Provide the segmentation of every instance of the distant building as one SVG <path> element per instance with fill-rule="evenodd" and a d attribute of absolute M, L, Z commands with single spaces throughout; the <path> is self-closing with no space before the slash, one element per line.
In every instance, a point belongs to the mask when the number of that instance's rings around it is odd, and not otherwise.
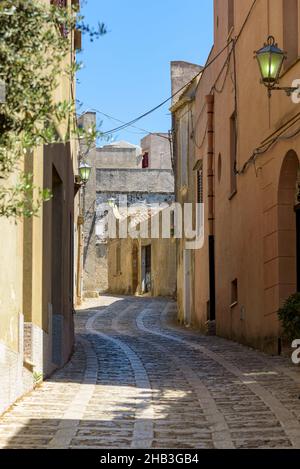
<path fill-rule="evenodd" d="M 171 203 L 174 199 L 174 179 L 171 155 L 171 148 L 168 134 L 151 134 L 143 139 L 140 147 L 127 142 L 116 142 L 99 147 L 95 146 L 89 152 L 87 159 L 92 168 L 93 175 L 87 185 L 85 192 L 85 208 L 83 270 L 83 296 L 95 296 L 110 289 L 109 280 L 109 272 L 107 237 L 107 223 L 106 219 L 110 201 L 118 202 L 120 198 L 126 196 L 128 204 L 143 203 L 151 204 L 156 203 Z M 96 124 L 96 114 L 88 112 L 79 117 L 79 125 L 88 126 L 92 123 Z"/>
<path fill-rule="evenodd" d="M 176 292 L 176 240 L 172 237 L 171 212 L 167 213 L 170 223 L 170 237 L 166 239 L 151 237 L 151 223 L 156 219 L 158 226 L 161 221 L 163 209 L 143 203 L 135 206 L 131 206 L 129 212 L 122 216 L 122 209 L 119 213 L 119 223 L 125 223 L 135 232 L 133 237 L 128 236 L 126 239 L 117 238 L 108 240 L 108 274 L 109 292 L 113 294 L 134 295 L 166 296 L 173 297 Z M 164 204 L 166 209 L 171 208 L 172 202 Z M 127 212 L 126 207 L 123 211 Z"/>
<path fill-rule="evenodd" d="M 169 134 L 163 133 L 162 134 L 156 133 L 151 133 L 143 138 L 141 141 L 142 153 L 142 165 L 144 168 L 155 169 L 167 169 L 172 170 L 171 143 Z"/>
<path fill-rule="evenodd" d="M 201 195 L 197 186 L 198 177 L 202 177 L 202 172 L 201 167 L 195 166 L 195 136 L 192 131 L 194 122 L 193 117 L 195 114 L 195 92 L 200 77 L 199 73 L 202 68 L 197 65 L 184 62 L 171 62 L 171 76 L 172 90 L 174 94 L 181 90 L 173 99 L 171 108 L 173 125 L 174 163 L 175 169 L 175 188 L 176 202 L 180 203 L 182 207 L 187 203 L 201 202 Z M 186 248 L 186 238 L 177 239 L 177 287 L 178 317 L 181 322 L 187 325 L 191 325 L 193 317 L 195 298 L 195 251 Z M 184 88 L 185 83 L 190 83 L 190 85 Z"/>

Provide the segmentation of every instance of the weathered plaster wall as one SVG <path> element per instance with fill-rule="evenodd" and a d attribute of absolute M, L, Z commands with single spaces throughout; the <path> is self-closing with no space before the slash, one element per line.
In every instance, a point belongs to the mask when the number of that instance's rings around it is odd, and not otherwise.
<path fill-rule="evenodd" d="M 134 294 L 142 294 L 142 246 L 151 245 L 151 296 L 167 296 L 174 297 L 176 290 L 176 243 L 174 239 L 142 239 L 122 239 L 110 240 L 108 243 L 108 260 L 110 267 L 108 271 L 109 282 L 109 292 L 113 294 L 127 295 Z M 134 289 L 134 271 L 135 271 L 137 283 Z M 137 256 L 135 260 L 134 253 L 136 245 Z"/>
<path fill-rule="evenodd" d="M 115 169 L 117 170 L 109 169 L 97 169 L 97 189 L 103 192 L 110 192 L 112 191 L 122 193 L 138 192 L 147 193 L 172 193 L 174 190 L 174 178 L 171 170 L 134 169 L 130 170 L 122 169 Z"/>
<path fill-rule="evenodd" d="M 176 293 L 176 239 L 161 239 L 157 240 L 153 239 L 151 242 L 152 257 L 151 262 L 152 290 L 151 292 L 152 296 L 165 296 L 174 297 Z"/>
<path fill-rule="evenodd" d="M 183 87 L 188 83 L 201 71 L 202 67 L 199 65 L 183 61 L 171 61 L 171 83 L 172 95 L 174 95 L 172 102 L 173 106 L 180 98 L 180 97 L 184 90 Z M 183 91 L 179 92 L 180 88 Z"/>
<path fill-rule="evenodd" d="M 85 208 L 83 275 L 83 289 L 86 296 L 94 295 L 100 292 L 104 292 L 109 288 L 108 275 L 108 266 L 109 266 L 105 228 L 106 224 L 106 213 L 109 208 L 108 203 L 109 199 L 114 199 L 118 203 L 119 196 L 127 195 L 128 204 L 144 202 L 148 204 L 155 203 L 170 202 L 174 200 L 174 178 L 171 166 L 170 145 L 168 140 L 155 137 L 145 141 L 161 159 L 161 153 L 167 154 L 163 164 L 158 165 L 157 169 L 142 169 L 141 165 L 142 159 L 142 148 L 127 142 L 118 142 L 97 148 L 96 145 L 89 149 L 86 159 L 92 168 L 91 177 L 85 189 Z M 79 117 L 79 125 L 88 128 L 96 123 L 96 113 L 88 112 Z M 80 149 L 84 155 L 87 149 L 83 144 Z M 121 287 L 126 290 L 126 286 Z"/>
<path fill-rule="evenodd" d="M 97 168 L 115 168 L 132 169 L 141 168 L 142 159 L 140 151 L 134 146 L 122 148 L 115 146 L 108 145 L 101 148 L 97 148 Z"/>

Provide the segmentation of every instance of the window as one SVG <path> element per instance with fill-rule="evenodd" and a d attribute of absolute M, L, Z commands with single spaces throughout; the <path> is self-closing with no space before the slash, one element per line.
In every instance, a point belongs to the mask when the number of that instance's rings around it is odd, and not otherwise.
<path fill-rule="evenodd" d="M 230 188 L 231 192 L 230 196 L 232 196 L 236 193 L 237 189 L 237 185 L 236 164 L 237 142 L 237 128 L 236 115 L 235 113 L 231 116 L 230 121 L 230 167 L 231 165 L 230 171 L 231 175 L 230 178 L 230 182 L 231 186 Z"/>
<path fill-rule="evenodd" d="M 143 169 L 148 168 L 149 168 L 149 156 L 148 152 L 145 152 L 142 159 L 142 167 Z"/>
<path fill-rule="evenodd" d="M 203 196 L 203 171 L 202 166 L 201 168 L 197 170 L 197 203 L 202 204 L 204 199 Z"/>
<path fill-rule="evenodd" d="M 284 49 L 287 53 L 287 59 L 285 62 L 286 67 L 290 66 L 298 57 L 298 0 L 283 0 L 283 33 Z"/>
<path fill-rule="evenodd" d="M 228 0 L 228 34 L 229 34 L 234 25 L 234 0 Z"/>
<path fill-rule="evenodd" d="M 231 307 L 233 307 L 237 305 L 238 301 L 238 281 L 236 278 L 233 282 L 232 280 L 231 289 Z"/>

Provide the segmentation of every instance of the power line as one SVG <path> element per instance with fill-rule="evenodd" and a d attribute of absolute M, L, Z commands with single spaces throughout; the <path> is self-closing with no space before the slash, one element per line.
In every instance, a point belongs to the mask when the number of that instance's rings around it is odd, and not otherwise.
<path fill-rule="evenodd" d="M 134 125 L 135 123 L 151 114 L 163 106 L 171 100 L 187 87 L 200 75 L 216 61 L 220 56 L 228 47 L 228 42 L 211 61 L 207 62 L 205 66 L 187 83 L 178 90 L 172 95 L 168 98 L 153 108 L 129 122 L 125 123 L 121 126 L 115 128 L 105 132 L 102 135 L 104 136 L 112 133 L 117 132 L 126 128 Z M 240 37 L 257 2 L 257 0 L 254 0 L 250 8 L 241 28 L 238 34 L 235 39 L 235 45 Z"/>
<path fill-rule="evenodd" d="M 140 120 L 146 117 L 154 112 L 159 109 L 185 89 L 200 75 L 216 61 L 228 47 L 230 43 L 226 43 L 226 44 L 217 54 L 213 59 L 206 63 L 196 75 L 188 82 L 173 94 L 162 102 L 153 108 L 143 114 L 132 120 L 126 123 L 122 121 L 102 112 L 103 111 L 94 110 L 99 113 L 122 123 L 122 125 L 105 132 L 102 132 L 102 137 L 125 129 L 128 127 L 137 127 L 133 125 Z M 241 35 L 252 12 L 257 1 L 258 0 L 254 0 L 250 9 L 240 30 L 234 41 L 236 44 Z M 232 52 L 232 49 L 227 56 L 225 63 L 229 60 L 228 59 Z M 145 129 L 138 129 L 148 133 Z M 151 131 L 150 134 L 154 134 Z"/>
<path fill-rule="evenodd" d="M 299 121 L 300 117 L 298 117 L 295 121 L 288 126 L 281 130 L 279 134 L 274 137 L 271 141 L 264 144 L 255 149 L 250 157 L 243 165 L 240 170 L 235 170 L 236 174 L 240 175 L 245 173 L 251 163 L 255 163 L 257 158 L 262 155 L 269 151 L 278 141 L 291 139 L 300 133 L 300 128 L 288 135 L 284 134 Z"/>
<path fill-rule="evenodd" d="M 128 126 L 139 130 L 143 133 L 154 135 L 156 135 L 162 138 L 169 140 L 169 137 L 165 136 L 167 135 L 163 135 L 160 133 L 150 132 L 150 131 L 140 127 L 133 125 Z M 125 124 L 127 123 L 123 121 L 101 111 L 97 109 L 90 109 L 110 119 L 114 120 L 123 124 Z"/>
<path fill-rule="evenodd" d="M 162 102 L 153 108 L 141 115 L 131 121 L 128 122 L 123 125 L 110 130 L 103 133 L 104 136 L 124 129 L 127 127 L 131 126 L 140 120 L 146 117 L 154 112 L 163 106 L 171 100 L 181 92 L 187 87 L 200 75 L 210 66 L 215 62 L 228 47 L 228 42 L 225 47 L 221 49 L 218 54 L 201 69 L 193 78 L 173 94 Z"/>
<path fill-rule="evenodd" d="M 88 108 L 88 109 L 80 114 L 81 115 L 85 114 L 85 113 L 90 111 L 95 112 L 117 122 L 119 122 L 123 124 L 125 124 L 125 121 L 123 121 L 106 113 L 95 108 Z M 127 127 L 131 127 L 141 131 L 139 134 L 143 133 L 144 134 L 155 135 L 161 138 L 163 138 L 169 140 L 169 137 L 160 133 L 158 133 L 152 132 L 143 128 L 135 126 L 136 125 L 131 125 Z"/>

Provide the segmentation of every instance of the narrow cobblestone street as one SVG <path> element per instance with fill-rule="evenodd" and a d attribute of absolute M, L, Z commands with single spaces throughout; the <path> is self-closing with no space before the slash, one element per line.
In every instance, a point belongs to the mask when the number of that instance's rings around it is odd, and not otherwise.
<path fill-rule="evenodd" d="M 268 356 L 237 344 L 215 337 L 206 337 L 177 326 L 175 319 L 175 304 L 163 299 L 115 298 L 106 296 L 98 300 L 91 300 L 87 308 L 76 315 L 77 340 L 75 353 L 69 364 L 16 404 L 3 417 L 0 423 L 0 448 L 235 448 L 300 448 L 300 371 L 286 359 Z"/>

